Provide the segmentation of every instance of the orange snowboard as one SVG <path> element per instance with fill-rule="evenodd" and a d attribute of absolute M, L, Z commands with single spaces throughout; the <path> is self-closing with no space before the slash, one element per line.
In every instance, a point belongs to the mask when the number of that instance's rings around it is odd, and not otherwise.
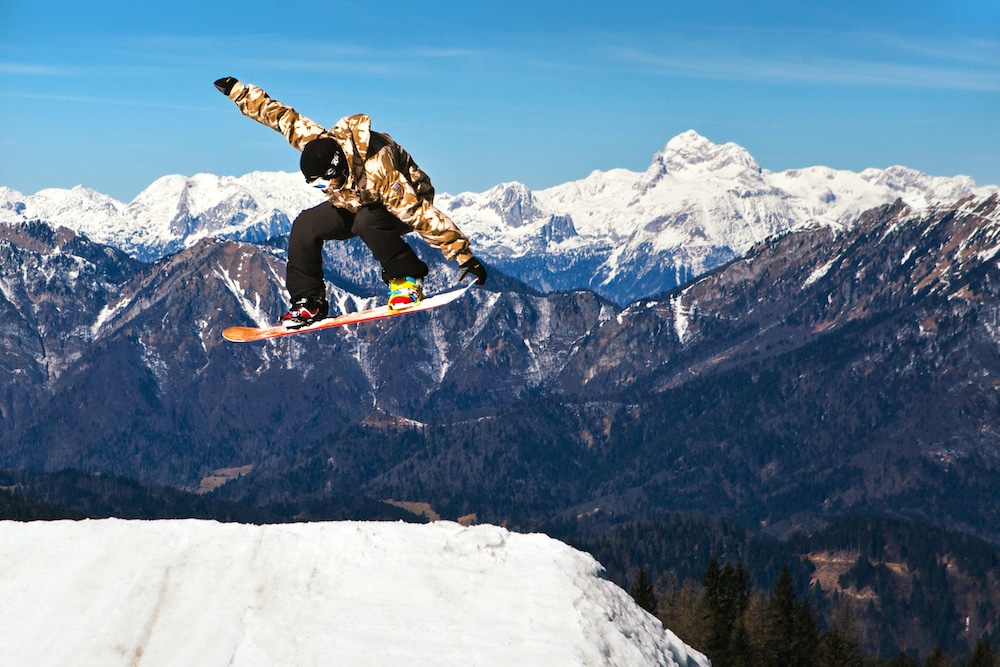
<path fill-rule="evenodd" d="M 263 328 L 239 326 L 231 327 L 223 331 L 223 338 L 235 342 L 250 342 L 315 331 L 424 311 L 445 305 L 461 297 L 476 281 L 422 300 L 418 305 L 402 310 L 392 311 L 385 306 L 358 312 L 350 313 L 331 318 L 324 319 L 307 326 L 296 329 L 287 329 L 281 325 Z"/>

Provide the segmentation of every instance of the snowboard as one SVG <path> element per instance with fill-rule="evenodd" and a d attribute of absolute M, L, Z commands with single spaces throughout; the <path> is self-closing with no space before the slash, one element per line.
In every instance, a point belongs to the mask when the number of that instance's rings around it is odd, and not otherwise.
<path fill-rule="evenodd" d="M 263 328 L 240 326 L 229 327 L 223 331 L 223 337 L 227 340 L 235 342 L 250 342 L 316 331 L 364 322 L 405 315 L 432 309 L 448 304 L 464 295 L 476 283 L 474 280 L 467 284 L 424 299 L 417 305 L 401 310 L 394 311 L 385 306 L 324 319 L 297 329 L 288 329 L 281 325 Z"/>

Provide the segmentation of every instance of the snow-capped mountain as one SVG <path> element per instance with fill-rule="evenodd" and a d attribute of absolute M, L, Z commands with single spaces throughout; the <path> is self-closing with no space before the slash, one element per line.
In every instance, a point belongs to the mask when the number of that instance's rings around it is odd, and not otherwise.
<path fill-rule="evenodd" d="M 539 665 L 707 667 L 710 663 L 636 605 L 624 590 L 602 577 L 602 567 L 592 557 L 544 535 L 515 533 L 490 525 L 467 527 L 446 521 L 426 525 L 380 522 L 317 523 L 256 526 L 197 521 L 111 521 L 0 523 L 0 581 L 6 596 L 0 611 L 0 634 L 6 664 L 42 666 L 187 665 L 213 666 L 300 665 Z"/>
<path fill-rule="evenodd" d="M 763 169 L 745 149 L 733 143 L 715 144 L 691 130 L 671 139 L 643 173 L 620 169 L 593 173 L 581 180 L 534 192 L 519 183 L 501 184 L 483 193 L 439 194 L 436 204 L 449 213 L 472 240 L 477 254 L 488 263 L 542 291 L 588 288 L 620 304 L 658 294 L 745 253 L 755 243 L 777 233 L 808 224 L 847 225 L 862 211 L 900 199 L 917 211 L 936 203 L 951 203 L 969 195 L 986 196 L 999 187 L 977 185 L 967 177 L 935 177 L 902 167 L 851 172 L 818 167 L 773 172 Z M 201 174 L 193 177 L 169 176 L 159 179 L 128 205 L 80 187 L 69 190 L 48 189 L 30 196 L 0 187 L 0 221 L 41 220 L 80 231 L 92 239 L 120 248 L 146 262 L 191 246 L 206 235 L 257 242 L 286 233 L 298 211 L 323 201 L 322 193 L 306 185 L 298 174 L 257 172 L 237 178 Z M 368 256 L 329 243 L 339 270 L 357 282 L 378 281 Z"/>
<path fill-rule="evenodd" d="M 946 178 L 930 176 L 902 167 L 856 173 L 817 167 L 775 173 L 763 169 L 745 149 L 733 143 L 718 145 L 690 130 L 672 139 L 643 173 L 620 169 L 593 173 L 582 180 L 534 192 L 517 183 L 501 185 L 479 195 L 440 196 L 437 201 L 475 240 L 488 260 L 506 272 L 542 290 L 586 287 L 621 304 L 665 291 L 746 252 L 753 244 L 777 233 L 808 224 L 848 225 L 862 211 L 900 199 L 918 211 L 934 203 L 949 203 L 973 194 L 986 196 L 998 186 L 977 187 L 969 177 Z"/>
<path fill-rule="evenodd" d="M 140 261 L 153 261 L 193 245 L 208 235 L 257 243 L 287 232 L 298 211 L 323 201 L 323 195 L 314 188 L 306 187 L 299 175 L 278 172 L 266 173 L 254 172 L 238 178 L 199 174 L 191 178 L 175 175 L 161 177 L 126 205 L 100 193 L 80 186 L 70 189 L 45 189 L 28 198 L 6 187 L 0 187 L 0 221 L 41 220 L 55 226 L 63 226 L 84 234 L 92 240 L 119 248 Z"/>

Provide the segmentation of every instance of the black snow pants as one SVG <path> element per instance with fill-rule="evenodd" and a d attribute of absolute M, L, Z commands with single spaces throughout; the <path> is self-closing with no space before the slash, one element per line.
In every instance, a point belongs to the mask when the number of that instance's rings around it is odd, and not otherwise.
<path fill-rule="evenodd" d="M 286 276 L 286 286 L 292 301 L 305 297 L 325 297 L 325 288 L 322 263 L 322 244 L 329 240 L 346 240 L 356 236 L 362 239 L 382 268 L 382 280 L 387 281 L 406 277 L 423 278 L 428 274 L 428 267 L 401 237 L 413 230 L 380 204 L 372 204 L 363 207 L 356 213 L 334 207 L 330 202 L 325 203 L 302 211 L 294 221 L 290 232 Z"/>

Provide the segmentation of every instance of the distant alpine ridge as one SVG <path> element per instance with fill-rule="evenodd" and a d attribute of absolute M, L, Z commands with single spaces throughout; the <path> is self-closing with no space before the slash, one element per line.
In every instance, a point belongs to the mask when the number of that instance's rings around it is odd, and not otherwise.
<path fill-rule="evenodd" d="M 747 150 L 733 143 L 715 144 L 692 130 L 672 138 L 643 173 L 622 169 L 593 172 L 584 179 L 534 192 L 518 182 L 501 184 L 483 193 L 439 194 L 436 200 L 471 238 L 481 259 L 542 292 L 587 288 L 621 305 L 659 294 L 738 257 L 765 238 L 806 225 L 846 226 L 861 212 L 899 199 L 916 210 L 970 196 L 985 197 L 999 189 L 997 185 L 979 186 L 967 176 L 937 177 L 899 166 L 854 172 L 818 167 L 772 172 L 762 168 Z M 150 262 L 192 246 L 207 236 L 258 243 L 287 233 L 299 210 L 323 201 L 322 193 L 306 185 L 297 173 L 255 172 L 238 178 L 205 174 L 161 177 L 127 205 L 88 188 L 47 189 L 28 196 L 0 186 L 0 223 L 40 220 L 80 232 L 95 241 L 117 247 L 139 261 Z M 339 274 L 374 290 L 378 282 L 369 257 L 341 245 L 328 250 Z"/>

